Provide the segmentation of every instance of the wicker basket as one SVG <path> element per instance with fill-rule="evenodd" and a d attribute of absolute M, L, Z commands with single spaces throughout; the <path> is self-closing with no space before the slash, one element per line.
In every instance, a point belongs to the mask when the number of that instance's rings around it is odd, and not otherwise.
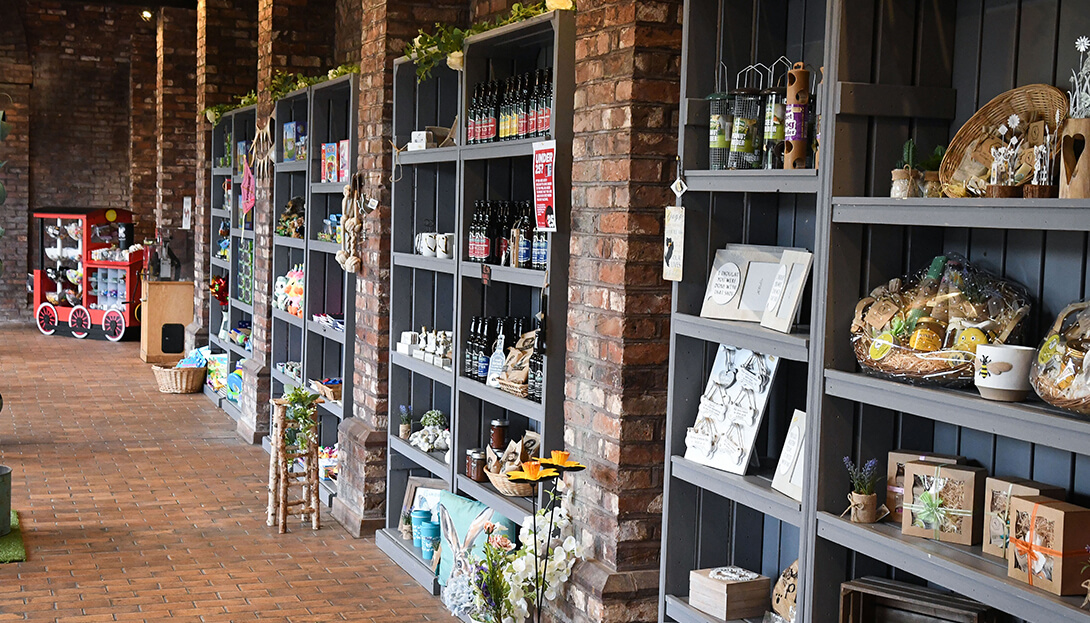
<path fill-rule="evenodd" d="M 1053 406 L 1083 415 L 1090 415 L 1090 394 L 1080 397 L 1063 396 L 1063 390 L 1057 386 L 1054 379 L 1036 372 L 1036 367 L 1034 372 L 1031 376 L 1031 383 L 1040 398 Z M 1090 305 L 1090 301 L 1068 305 L 1059 315 L 1042 342 L 1043 344 L 1054 335 L 1060 333 L 1067 318 L 1071 315 L 1082 311 Z"/>
<path fill-rule="evenodd" d="M 963 362 L 951 366 L 952 360 L 963 353 L 950 351 L 920 352 L 897 348 L 892 349 L 882 360 L 872 360 L 869 353 L 872 341 L 869 336 L 860 333 L 852 336 L 854 350 L 857 360 L 867 373 L 884 378 L 915 384 L 949 387 L 964 387 L 972 383 L 974 371 L 972 357 L 967 357 Z"/>
<path fill-rule="evenodd" d="M 182 394 L 196 393 L 202 390 L 207 370 L 205 367 L 192 367 L 184 368 L 164 367 L 155 364 L 152 368 L 161 393 Z"/>
<path fill-rule="evenodd" d="M 1060 113 L 1060 121 L 1066 118 L 1069 106 L 1067 96 L 1060 90 L 1050 85 L 1032 84 L 1008 91 L 997 96 L 977 111 L 959 130 L 950 144 L 942 161 L 939 173 L 945 194 L 950 197 L 965 196 L 959 193 L 966 180 L 954 178 L 966 154 L 975 148 L 982 141 L 997 138 L 997 128 L 1006 122 L 1012 114 L 1018 115 L 1023 123 L 1031 123 L 1042 120 L 1047 121 L 1050 126 L 1056 122 L 1056 114 Z M 979 162 L 982 166 L 990 167 L 991 159 L 989 154 L 984 162 Z M 1021 183 L 1029 181 L 1033 176 L 1027 176 Z M 1058 139 L 1053 156 L 1058 152 Z"/>
<path fill-rule="evenodd" d="M 343 383 L 334 385 L 325 385 L 317 381 L 312 380 L 311 383 L 312 388 L 320 395 L 327 400 L 333 402 L 337 402 L 341 401 L 342 395 Z"/>
<path fill-rule="evenodd" d="M 501 494 L 511 497 L 528 497 L 533 495 L 534 491 L 534 485 L 530 483 L 518 483 L 510 481 L 506 474 L 499 474 L 487 471 L 485 472 L 492 484 Z"/>

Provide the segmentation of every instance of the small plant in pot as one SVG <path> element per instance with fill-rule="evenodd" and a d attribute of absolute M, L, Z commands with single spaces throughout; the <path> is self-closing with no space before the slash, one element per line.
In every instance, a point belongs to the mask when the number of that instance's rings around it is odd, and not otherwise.
<path fill-rule="evenodd" d="M 412 430 L 412 405 L 400 405 L 400 418 L 399 437 L 406 440 L 410 437 Z"/>
<path fill-rule="evenodd" d="M 877 459 L 871 459 L 864 464 L 857 467 L 847 455 L 843 460 L 850 478 L 852 490 L 849 496 L 850 506 L 846 513 L 850 510 L 852 523 L 875 523 L 889 513 L 883 505 L 880 509 L 877 504 L 877 495 L 874 488 L 882 477 L 879 472 Z"/>
<path fill-rule="evenodd" d="M 920 183 L 924 176 L 917 170 L 916 151 L 916 145 L 913 139 L 908 139 L 903 147 L 902 158 L 896 164 L 891 173 L 891 189 L 890 194 L 891 198 L 911 198 L 920 196 Z"/>

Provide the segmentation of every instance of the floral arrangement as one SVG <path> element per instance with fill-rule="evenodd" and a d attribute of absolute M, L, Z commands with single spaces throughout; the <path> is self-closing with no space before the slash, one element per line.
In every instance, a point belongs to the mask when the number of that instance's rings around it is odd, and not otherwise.
<path fill-rule="evenodd" d="M 870 495 L 875 493 L 874 487 L 882 477 L 878 472 L 878 464 L 877 459 L 872 458 L 863 465 L 858 467 L 851 461 L 850 457 L 845 456 L 843 460 L 849 475 L 853 492 L 862 495 Z"/>
<path fill-rule="evenodd" d="M 555 10 L 575 10 L 574 0 L 548 0 L 531 4 L 513 3 L 508 15 L 498 17 L 494 20 L 481 22 L 464 29 L 436 23 L 434 34 L 428 34 L 421 29 L 418 36 L 405 47 L 405 55 L 415 62 L 418 82 L 429 78 L 434 67 L 444 58 L 449 68 L 458 71 L 464 70 L 464 59 L 463 50 L 465 38 L 528 19 Z"/>
<path fill-rule="evenodd" d="M 1075 48 L 1080 54 L 1079 71 L 1072 70 L 1072 75 L 1070 79 L 1072 86 L 1069 96 L 1070 103 L 1069 116 L 1073 118 L 1090 118 L 1090 55 L 1085 55 L 1090 48 L 1090 37 L 1081 36 L 1076 39 Z"/>
<path fill-rule="evenodd" d="M 997 132 L 1003 144 L 990 148 L 993 160 L 990 175 L 990 185 L 1016 185 L 1024 175 L 1019 173 L 1019 163 L 1024 143 L 1022 134 L 1019 130 L 1022 124 L 1021 119 L 1017 114 L 1011 114 L 1006 123 L 999 126 Z"/>
<path fill-rule="evenodd" d="M 541 509 L 536 509 L 536 496 L 532 497 L 535 505 L 534 513 L 525 518 L 519 530 L 517 545 L 494 524 L 486 525 L 487 540 L 481 557 L 474 561 L 474 572 L 468 576 L 452 579 L 444 593 L 444 601 L 455 616 L 466 616 L 481 623 L 523 623 L 528 620 L 541 623 L 544 604 L 555 599 L 570 576 L 576 560 L 585 558 L 584 549 L 576 538 L 569 509 L 570 493 L 563 493 L 565 487 L 561 474 L 583 470 L 584 466 L 570 459 L 567 452 L 554 451 L 549 458 L 540 458 L 522 463 L 522 469 L 508 473 L 508 478 L 516 482 L 538 483 L 555 482 L 560 493 L 550 490 L 548 503 Z"/>
<path fill-rule="evenodd" d="M 293 91 L 334 79 L 347 74 L 361 72 L 358 64 L 346 63 L 330 70 L 326 73 L 316 76 L 304 76 L 299 74 L 277 71 L 274 75 L 268 89 L 273 102 L 277 101 Z M 205 108 L 201 112 L 213 126 L 217 125 L 224 114 L 238 108 L 252 105 L 257 103 L 257 95 L 255 91 L 251 91 L 245 95 L 236 98 L 236 103 L 228 104 L 220 104 Z"/>
<path fill-rule="evenodd" d="M 314 416 L 319 395 L 308 391 L 300 387 L 294 387 L 283 395 L 284 400 L 287 401 L 286 419 L 288 424 L 283 432 L 287 444 L 295 446 L 301 449 L 305 449 L 309 440 L 301 432 L 307 430 L 312 430 L 316 423 Z"/>

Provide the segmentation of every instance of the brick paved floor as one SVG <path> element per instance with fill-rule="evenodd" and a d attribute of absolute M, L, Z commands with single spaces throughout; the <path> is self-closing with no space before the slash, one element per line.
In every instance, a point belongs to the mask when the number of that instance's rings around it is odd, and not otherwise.
<path fill-rule="evenodd" d="M 157 621 L 169 618 L 191 621 L 363 621 L 390 622 L 451 621 L 436 598 L 430 596 L 378 550 L 371 539 L 355 540 L 328 517 L 319 533 L 299 526 L 283 537 L 265 526 L 267 456 L 259 446 L 246 445 L 234 434 L 234 422 L 200 394 L 183 396 L 158 394 L 150 368 L 139 360 L 137 344 L 41 336 L 35 329 L 0 325 L 0 387 L 5 403 L 0 416 L 0 462 L 14 468 L 13 507 L 21 513 L 29 562 L 0 565 L 0 621 Z"/>

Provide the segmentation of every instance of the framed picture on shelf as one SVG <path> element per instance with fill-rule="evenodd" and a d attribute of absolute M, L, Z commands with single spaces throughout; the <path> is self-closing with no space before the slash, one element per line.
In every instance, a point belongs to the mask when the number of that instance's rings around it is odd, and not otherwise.
<path fill-rule="evenodd" d="M 802 492 L 806 427 L 806 412 L 795 410 L 790 423 L 783 447 L 777 464 L 772 483 L 772 488 L 801 503 L 802 499 Z"/>
<path fill-rule="evenodd" d="M 447 488 L 446 482 L 439 478 L 409 477 L 403 500 L 403 509 L 419 510 L 430 510 L 433 514 L 433 521 L 437 519 L 440 493 Z"/>
<path fill-rule="evenodd" d="M 784 248 L 778 247 L 747 245 L 728 245 L 716 252 L 715 259 L 705 294 L 700 316 L 707 318 L 758 322 L 762 320 L 779 268 Z"/>
<path fill-rule="evenodd" d="M 785 249 L 783 253 L 767 300 L 760 326 L 785 333 L 791 332 L 799 309 L 812 263 L 812 254 L 808 251 L 796 249 Z"/>
<path fill-rule="evenodd" d="M 704 392 L 700 399 L 694 425 L 687 430 L 685 440 L 686 450 L 684 458 L 738 475 L 745 474 L 767 405 L 769 392 L 778 366 L 778 357 L 753 352 L 749 350 L 720 345 Z"/>

